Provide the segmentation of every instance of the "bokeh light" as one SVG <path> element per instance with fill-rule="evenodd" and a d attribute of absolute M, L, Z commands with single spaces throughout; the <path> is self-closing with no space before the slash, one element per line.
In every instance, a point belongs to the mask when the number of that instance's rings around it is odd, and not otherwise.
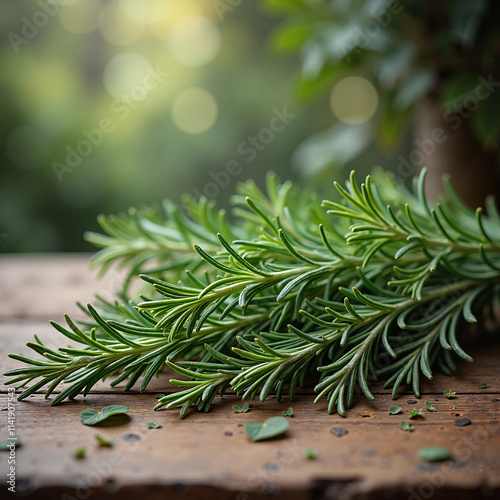
<path fill-rule="evenodd" d="M 154 24 L 162 21 L 175 9 L 176 0 L 120 0 L 120 6 L 127 17 L 133 21 L 142 24 Z"/>
<path fill-rule="evenodd" d="M 59 12 L 59 19 L 63 27 L 71 33 L 80 34 L 87 34 L 96 30 L 99 24 L 99 18 L 102 4 L 97 0 L 86 0 L 85 2 L 81 1 L 63 4 Z"/>
<path fill-rule="evenodd" d="M 144 79 L 151 67 L 147 59 L 137 53 L 127 52 L 118 55 L 112 58 L 107 64 L 105 68 L 103 77 L 104 81 L 104 86 L 110 95 L 123 100 L 123 95 L 129 95 L 135 87 L 143 86 Z"/>
<path fill-rule="evenodd" d="M 191 67 L 196 67 L 204 65 L 213 60 L 219 51 L 221 40 L 219 29 L 215 23 L 209 19 L 203 16 L 190 16 L 179 21 L 171 28 L 168 39 L 168 48 L 175 59 L 182 64 Z"/>
<path fill-rule="evenodd" d="M 336 84 L 331 94 L 330 101 L 331 108 L 335 116 L 344 123 L 351 125 L 358 125 L 366 122 L 373 116 L 377 108 L 378 102 L 378 97 L 377 92 L 373 85 L 366 79 L 361 77 L 352 76 L 343 79 Z"/>
<path fill-rule="evenodd" d="M 0 154 L 4 182 L 0 184 L 0 233 L 8 233 L 10 237 L 1 241 L 0 251 L 93 251 L 92 247 L 81 238 L 85 230 L 98 230 L 97 213 L 118 213 L 132 206 L 145 206 L 168 197 L 179 203 L 183 193 L 203 193 L 205 184 L 213 181 L 211 175 L 234 159 L 240 162 L 239 144 L 265 127 L 274 116 L 274 109 L 293 109 L 282 86 L 296 68 L 296 60 L 278 60 L 265 46 L 273 21 L 264 18 L 254 2 L 198 0 L 56 0 L 48 25 L 31 30 L 25 27 L 49 0 L 5 3 L 0 21 L 9 33 L 33 33 L 17 46 L 6 36 L 0 49 L 1 65 L 3 150 Z M 252 172 L 234 178 L 217 196 L 217 203 L 225 208 L 237 182 L 251 176 L 261 180 L 270 164 L 286 177 L 287 159 L 300 139 L 311 132 L 314 120 L 304 119 L 277 136 L 273 145 L 258 152 L 259 158 L 252 165 Z M 88 152 L 78 161 L 70 151 Z M 91 135 L 93 147 L 82 146 Z M 102 140 L 96 131 L 106 127 Z"/>
<path fill-rule="evenodd" d="M 203 133 L 209 130 L 214 125 L 217 118 L 218 111 L 217 104 L 213 96 L 207 91 L 201 88 L 193 87 L 183 91 L 175 98 L 172 108 L 172 117 L 175 124 L 180 130 L 188 134 L 194 135 Z"/>
<path fill-rule="evenodd" d="M 195 0 L 174 0 L 174 7 L 168 15 L 162 19 L 158 19 L 154 24 L 149 24 L 148 29 L 153 36 L 159 40 L 168 42 L 171 28 L 179 21 L 185 18 L 195 16 L 203 15 L 203 11 L 201 5 Z"/>
<path fill-rule="evenodd" d="M 99 21 L 99 30 L 104 39 L 113 45 L 122 46 L 131 44 L 140 38 L 144 31 L 144 26 L 134 21 L 127 16 L 121 8 L 119 0 L 112 0 L 103 7 Z"/>

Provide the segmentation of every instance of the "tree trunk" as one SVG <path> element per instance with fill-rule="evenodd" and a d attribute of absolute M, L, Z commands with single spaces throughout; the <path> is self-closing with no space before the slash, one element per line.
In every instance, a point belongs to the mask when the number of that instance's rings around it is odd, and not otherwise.
<path fill-rule="evenodd" d="M 428 169 L 426 192 L 430 199 L 436 199 L 443 190 L 441 180 L 443 174 L 449 174 L 453 185 L 460 197 L 472 208 L 480 206 L 484 207 L 484 201 L 487 195 L 493 194 L 498 201 L 500 197 L 500 184 L 496 168 L 494 154 L 484 150 L 471 131 L 470 126 L 470 117 L 458 114 L 454 115 L 446 114 L 440 106 L 436 99 L 431 95 L 423 99 L 417 107 L 415 115 L 415 145 L 423 145 L 419 148 L 425 155 L 425 165 Z"/>

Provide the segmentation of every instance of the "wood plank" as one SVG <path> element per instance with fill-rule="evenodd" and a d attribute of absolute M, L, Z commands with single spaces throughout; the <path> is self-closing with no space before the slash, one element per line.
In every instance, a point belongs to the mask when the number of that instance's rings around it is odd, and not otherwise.
<path fill-rule="evenodd" d="M 416 404 L 406 402 L 416 399 L 405 386 L 396 402 L 403 408 L 403 415 L 389 416 L 387 410 L 394 403 L 381 384 L 374 384 L 375 402 L 357 394 L 354 405 L 345 418 L 325 414 L 326 403 L 313 404 L 312 382 L 299 392 L 295 403 L 285 399 L 280 405 L 272 397 L 264 402 L 254 402 L 248 414 L 235 414 L 230 407 L 240 401 L 232 394 L 215 400 L 212 411 L 208 414 L 191 411 L 182 421 L 177 410 L 152 411 L 156 392 L 168 393 L 175 389 L 168 381 L 171 375 L 166 369 L 143 395 L 136 390 L 124 394 L 121 387 L 110 389 L 108 383 L 99 383 L 89 396 L 52 408 L 40 390 L 26 401 L 15 403 L 16 433 L 22 436 L 23 445 L 16 450 L 18 493 L 37 500 L 60 498 L 67 500 L 93 498 L 161 499 L 181 497 L 191 499 L 213 498 L 247 500 L 254 498 L 314 499 L 381 499 L 498 498 L 500 494 L 500 404 L 500 377 L 498 373 L 499 345 L 484 344 L 471 350 L 475 363 L 459 362 L 456 377 L 437 375 L 434 381 L 424 381 L 422 385 L 423 398 Z M 0 285 L 0 354 L 2 372 L 20 364 L 4 356 L 9 352 L 29 352 L 25 344 L 36 332 L 50 346 L 57 347 L 63 337 L 46 322 L 49 317 L 60 321 L 63 311 L 77 312 L 74 299 L 90 300 L 97 285 L 86 269 L 86 256 L 37 256 L 33 259 L 23 256 L 0 258 L 0 270 L 8 276 Z M 243 430 L 247 422 L 280 415 L 290 405 L 295 410 L 285 437 L 266 442 L 252 443 Z M 124 404 L 131 408 L 130 419 L 123 426 L 94 428 L 80 424 L 80 412 L 89 406 L 97 409 L 111 404 Z M 438 464 L 423 463 L 418 457 L 418 450 L 429 445 L 442 445 L 452 450 L 453 460 Z M 412 421 L 417 429 L 411 433 L 401 431 L 399 424 L 413 407 L 424 409 L 425 417 Z M 116 439 L 113 448 L 98 447 L 94 437 L 95 432 Z M 0 413 L 0 441 L 7 435 L 8 412 Z M 0 452 L 0 476 L 5 478 L 8 468 L 6 452 Z M 87 447 L 87 458 L 75 460 L 71 455 L 80 445 Z M 316 460 L 307 460 L 300 455 L 308 447 L 320 452 Z M 454 421 L 463 416 L 473 421 L 466 427 L 454 426 Z M 445 389 L 457 390 L 457 397 L 450 402 L 441 392 Z M 349 432 L 339 438 L 330 432 L 332 427 L 343 427 Z M 6 406 L 7 387 L 0 387 L 0 407 Z M 425 411 L 424 400 L 430 400 L 437 409 L 436 413 Z M 4 480 L 0 484 L 0 498 L 6 497 L 7 485 Z M 149 420 L 161 423 L 162 429 L 148 429 Z M 489 389 L 477 389 L 480 382 L 492 384 Z M 130 434 L 140 439 L 131 442 Z"/>
<path fill-rule="evenodd" d="M 102 279 L 97 279 L 97 271 L 91 271 L 88 263 L 90 254 L 18 254 L 14 255 L 2 254 L 0 258 L 0 274 L 3 278 L 0 282 L 0 319 L 50 319 L 61 320 L 62 314 L 66 312 L 73 315 L 82 315 L 75 304 L 76 300 L 85 303 L 93 300 L 96 293 L 112 300 L 114 291 L 120 288 L 122 273 L 112 268 Z"/>
<path fill-rule="evenodd" d="M 426 412 L 425 417 L 415 421 L 416 430 L 412 433 L 401 431 L 398 425 L 412 406 L 404 405 L 405 415 L 389 416 L 387 410 L 392 402 L 387 396 L 379 396 L 374 403 L 361 398 L 345 420 L 337 415 L 328 416 L 322 407 L 312 405 L 312 396 L 302 396 L 300 402 L 293 404 L 294 412 L 286 438 L 252 444 L 245 434 L 243 425 L 249 421 L 260 420 L 280 414 L 290 403 L 278 404 L 273 399 L 255 404 L 247 414 L 234 414 L 229 407 L 237 401 L 232 395 L 217 401 L 209 414 L 192 413 L 182 421 L 173 410 L 153 412 L 154 395 L 112 395 L 92 394 L 85 399 L 66 403 L 62 407 L 52 408 L 38 395 L 16 405 L 17 431 L 25 443 L 17 451 L 19 481 L 26 493 L 33 492 L 40 498 L 43 492 L 56 485 L 75 497 L 75 485 L 82 480 L 96 490 L 117 489 L 128 491 L 139 485 L 157 485 L 163 491 L 188 491 L 198 485 L 209 485 L 227 492 L 227 499 L 240 492 L 250 495 L 257 493 L 281 493 L 279 498 L 290 498 L 290 491 L 296 491 L 296 498 L 307 498 L 321 480 L 325 488 L 338 487 L 350 498 L 359 498 L 362 492 L 385 492 L 394 487 L 409 497 L 412 490 L 418 493 L 424 484 L 445 483 L 435 491 L 435 498 L 440 498 L 453 487 L 476 493 L 500 492 L 500 476 L 498 466 L 498 451 L 500 447 L 499 403 L 492 403 L 490 397 L 475 395 L 460 396 L 455 401 L 458 409 L 453 412 L 444 396 L 437 396 L 436 413 Z M 98 408 L 111 404 L 126 404 L 132 409 L 130 421 L 123 426 L 95 428 L 84 426 L 79 422 L 79 412 L 88 407 Z M 453 461 L 437 465 L 425 464 L 417 458 L 418 449 L 433 445 L 445 446 L 453 452 Z M 116 441 L 111 449 L 99 447 L 94 439 L 95 432 Z M 87 459 L 77 460 L 70 456 L 81 445 L 88 449 Z M 307 460 L 300 455 L 306 448 L 313 448 L 320 453 L 316 460 Z M 470 418 L 473 424 L 459 428 L 453 424 L 458 415 Z M 341 426 L 349 432 L 338 438 L 330 432 L 333 426 Z M 162 429 L 147 429 L 148 421 L 162 423 Z M 6 462 L 1 460 L 0 473 L 5 478 Z M 139 440 L 129 442 L 131 433 Z M 2 434 L 5 430 L 5 418 L 2 418 Z"/>

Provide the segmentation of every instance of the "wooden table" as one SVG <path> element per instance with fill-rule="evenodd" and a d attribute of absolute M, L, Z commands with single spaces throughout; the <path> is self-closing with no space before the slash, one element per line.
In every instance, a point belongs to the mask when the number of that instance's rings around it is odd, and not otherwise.
<path fill-rule="evenodd" d="M 26 498 L 76 500 L 107 498 L 146 499 L 174 498 L 195 499 L 213 498 L 246 500 L 256 498 L 311 499 L 377 499 L 500 498 L 500 379 L 498 371 L 499 346 L 489 345 L 473 352 L 475 363 L 460 362 L 455 378 L 438 375 L 432 383 L 424 382 L 422 399 L 416 404 L 407 402 L 415 399 L 406 387 L 397 400 L 405 415 L 388 416 L 388 408 L 393 404 L 388 391 L 377 385 L 372 388 L 376 398 L 372 403 L 359 394 L 346 418 L 325 413 L 325 402 L 314 405 L 312 388 L 302 390 L 296 401 L 279 404 L 272 398 L 263 403 L 255 401 L 248 413 L 235 414 L 230 407 L 239 400 L 230 395 L 216 401 L 210 413 L 202 414 L 192 411 L 181 421 L 176 410 L 152 411 L 156 393 L 173 391 L 167 371 L 142 394 L 136 390 L 124 393 L 101 382 L 86 399 L 81 396 L 58 407 L 51 407 L 40 392 L 15 405 L 16 431 L 24 442 L 16 451 L 16 490 Z M 113 273 L 100 283 L 87 269 L 87 255 L 0 256 L 0 346 L 1 372 L 20 364 L 6 357 L 7 352 L 28 352 L 25 344 L 35 333 L 55 347 L 63 338 L 48 325 L 49 318 L 61 321 L 63 312 L 80 316 L 73 300 L 90 301 L 95 290 L 108 297 L 117 277 Z M 246 422 L 282 414 L 291 405 L 295 411 L 284 438 L 255 443 L 250 442 L 244 431 Z M 111 404 L 122 404 L 131 407 L 130 421 L 124 426 L 95 428 L 80 424 L 80 411 L 90 407 L 98 409 Z M 438 464 L 424 463 L 416 455 L 422 447 L 440 444 L 452 450 L 453 460 Z M 416 419 L 414 433 L 401 431 L 399 424 L 413 407 L 423 408 L 427 399 L 438 409 L 436 413 L 425 411 L 425 417 Z M 0 452 L 0 498 L 9 498 L 6 481 L 8 452 Z M 115 440 L 112 448 L 99 447 L 94 438 L 96 433 Z M 7 411 L 0 413 L 0 440 L 7 438 Z M 304 459 L 300 453 L 311 447 L 320 454 L 315 460 Z M 71 454 L 82 445 L 88 450 L 86 458 L 77 460 Z M 473 423 L 465 427 L 454 426 L 454 420 L 467 416 Z M 444 398 L 443 389 L 456 389 L 457 397 L 451 401 Z M 7 387 L 1 385 L 0 407 L 7 406 Z M 339 438 L 330 431 L 335 426 L 349 431 Z M 149 421 L 161 423 L 161 429 L 148 429 Z M 492 384 L 489 389 L 478 389 L 481 382 Z"/>

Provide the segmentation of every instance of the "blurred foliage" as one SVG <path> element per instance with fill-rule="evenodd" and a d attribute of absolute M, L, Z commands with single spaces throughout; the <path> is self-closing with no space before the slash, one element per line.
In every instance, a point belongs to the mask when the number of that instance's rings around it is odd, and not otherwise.
<path fill-rule="evenodd" d="M 295 147 L 312 132 L 321 130 L 330 124 L 331 114 L 321 110 L 321 104 L 300 111 L 300 119 L 294 119 L 267 144 L 258 144 L 258 149 L 240 145 L 268 126 L 276 110 L 294 113 L 286 83 L 297 64 L 292 60 L 276 63 L 276 57 L 267 45 L 267 38 L 278 20 L 263 16 L 256 3 L 195 0 L 92 0 L 66 0 L 48 14 L 41 6 L 51 2 L 2 1 L 0 20 L 0 123 L 2 178 L 0 187 L 0 252 L 95 250 L 81 238 L 84 231 L 98 228 L 96 218 L 99 213 L 116 213 L 134 206 L 161 202 L 166 197 L 178 202 L 184 192 L 196 194 L 218 179 L 218 192 L 207 190 L 224 207 L 237 182 L 253 178 L 262 183 L 268 169 L 272 169 L 292 178 L 297 176 L 288 171 L 288 161 Z M 116 57 L 124 54 L 139 56 L 168 75 L 139 102 L 119 102 L 120 112 L 105 80 Z M 210 130 L 196 135 L 185 133 L 176 126 L 171 114 L 175 101 L 184 89 L 201 88 L 210 93 L 218 107 L 216 120 Z M 213 59 L 201 63 L 196 58 L 206 45 L 203 36 L 182 45 L 182 23 L 200 17 L 219 33 L 220 45 Z M 75 149 L 85 137 L 84 132 L 95 130 L 103 119 L 109 119 L 115 127 L 72 171 L 54 169 L 53 163 L 65 164 L 69 148 Z M 167 14 L 146 24 L 126 16 L 123 9 L 158 8 L 171 6 Z M 230 162 L 238 162 L 242 171 L 228 177 L 222 173 Z M 118 85 L 130 76 L 126 70 Z M 181 42 L 171 41 L 174 33 Z"/>
<path fill-rule="evenodd" d="M 414 108 L 425 95 L 433 95 L 452 122 L 454 113 L 460 113 L 470 97 L 474 98 L 477 87 L 483 84 L 490 95 L 487 103 L 480 103 L 471 120 L 473 133 L 486 149 L 495 150 L 500 143 L 500 92 L 494 92 L 496 84 L 484 83 L 480 78 L 488 79 L 490 74 L 497 83 L 500 51 L 500 3 L 494 0 L 357 0 L 262 0 L 267 12 L 285 18 L 272 35 L 272 44 L 275 50 L 283 54 L 299 54 L 302 62 L 293 82 L 294 94 L 298 99 L 306 102 L 325 96 L 340 81 L 352 74 L 365 77 L 378 91 L 379 102 L 375 114 L 368 124 L 358 125 L 338 121 L 334 126 L 311 137 L 299 149 L 298 166 L 305 171 L 312 164 L 318 169 L 342 165 L 356 157 L 374 140 L 383 151 L 394 151 L 400 144 L 411 122 Z"/>
<path fill-rule="evenodd" d="M 0 117 L 2 180 L 0 187 L 0 252 L 93 250 L 82 238 L 83 231 L 97 229 L 97 214 L 125 212 L 130 206 L 159 203 L 167 197 L 178 203 L 184 192 L 213 198 L 224 208 L 236 183 L 251 178 L 263 186 L 266 171 L 273 170 L 285 178 L 305 177 L 312 188 L 321 189 L 353 167 L 363 176 L 377 163 L 391 169 L 390 159 L 411 148 L 408 127 L 415 102 L 429 91 L 438 92 L 445 110 L 458 110 L 480 75 L 497 67 L 499 4 L 488 0 L 433 1 L 427 0 L 268 0 L 254 1 L 221 0 L 46 0 L 35 2 L 5 0 L 0 7 Z M 487 106 L 481 105 L 472 120 L 476 134 L 488 148 L 497 148 L 500 129 L 498 109 L 500 93 L 494 93 Z M 362 116 L 351 121 L 342 92 L 335 98 L 336 85 L 354 76 L 345 86 L 357 102 L 359 94 L 371 98 L 357 103 Z M 151 72 L 157 75 L 155 87 L 144 93 L 142 81 Z M 288 124 L 273 129 L 281 115 Z M 91 152 L 78 161 L 76 150 Z"/>

